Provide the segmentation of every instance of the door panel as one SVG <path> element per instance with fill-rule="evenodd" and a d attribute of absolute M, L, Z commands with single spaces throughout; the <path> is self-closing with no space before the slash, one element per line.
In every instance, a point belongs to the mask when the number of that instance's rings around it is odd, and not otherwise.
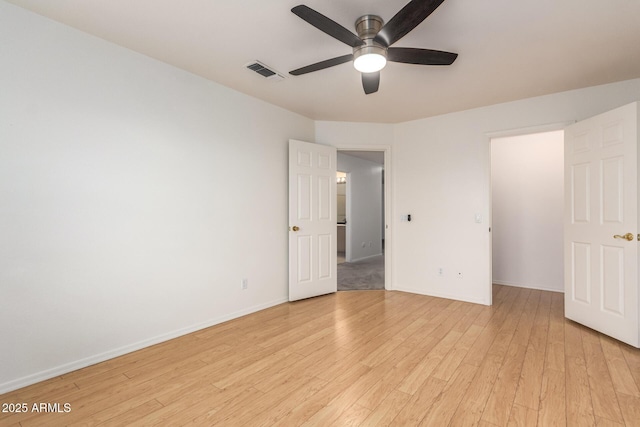
<path fill-rule="evenodd" d="M 289 140 L 289 300 L 292 301 L 325 294 L 337 291 L 336 260 L 336 241 L 337 231 L 336 208 L 336 148 L 299 141 Z"/>
<path fill-rule="evenodd" d="M 312 260 L 311 256 L 312 254 L 312 250 L 311 246 L 312 242 L 310 236 L 296 236 L 297 252 L 297 282 L 300 284 L 309 283 L 312 279 L 311 272 Z"/>
<path fill-rule="evenodd" d="M 589 304 L 591 303 L 591 246 L 588 244 L 577 242 L 572 242 L 572 289 L 571 295 L 574 301 Z"/>
<path fill-rule="evenodd" d="M 330 234 L 324 234 L 318 236 L 319 247 L 318 268 L 318 275 L 319 279 L 330 279 L 331 275 L 334 270 L 332 263 L 332 252 L 338 253 L 336 249 L 335 250 L 335 245 L 332 245 L 332 238 Z M 337 225 L 336 227 L 336 234 L 337 232 Z"/>
<path fill-rule="evenodd" d="M 590 164 L 578 164 L 571 166 L 572 180 L 570 191 L 572 203 L 571 211 L 572 213 L 572 224 L 583 223 L 585 224 L 590 222 L 590 195 L 591 191 L 590 180 Z"/>
<path fill-rule="evenodd" d="M 624 250 L 618 247 L 606 246 L 602 246 L 601 260 L 602 282 L 600 287 L 602 294 L 602 310 L 606 311 L 614 315 L 624 316 Z"/>
<path fill-rule="evenodd" d="M 638 115 L 637 102 L 569 126 L 565 132 L 565 316 L 569 318 L 634 346 L 640 346 L 638 318 L 638 243 L 635 237 L 638 232 L 638 198 L 637 153 L 638 137 L 637 131 Z M 634 238 L 630 241 L 621 237 L 627 233 L 632 233 Z"/>
<path fill-rule="evenodd" d="M 612 158 L 601 160 L 602 180 L 602 200 L 600 205 L 602 209 L 601 216 L 604 223 L 616 224 L 623 225 L 623 192 L 624 186 L 623 182 L 624 174 L 623 158 L 619 156 Z"/>

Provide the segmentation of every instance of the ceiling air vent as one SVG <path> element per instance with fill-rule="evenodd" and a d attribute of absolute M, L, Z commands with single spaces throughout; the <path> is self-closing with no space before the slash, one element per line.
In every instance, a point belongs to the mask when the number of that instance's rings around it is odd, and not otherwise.
<path fill-rule="evenodd" d="M 246 64 L 245 67 L 250 70 L 255 72 L 260 75 L 269 80 L 280 81 L 284 79 L 284 76 L 279 73 L 266 65 L 258 61 L 253 61 L 253 62 Z"/>

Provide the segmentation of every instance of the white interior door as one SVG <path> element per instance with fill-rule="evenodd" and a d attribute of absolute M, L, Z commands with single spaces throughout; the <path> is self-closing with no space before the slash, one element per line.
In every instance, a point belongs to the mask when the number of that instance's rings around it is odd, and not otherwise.
<path fill-rule="evenodd" d="M 336 148 L 294 140 L 289 140 L 289 300 L 293 301 L 325 294 L 337 291 L 336 258 L 337 218 L 336 197 Z"/>
<path fill-rule="evenodd" d="M 569 126 L 565 132 L 565 227 L 564 252 L 565 274 L 565 316 L 571 319 L 636 347 L 640 346 L 638 315 L 639 304 L 638 283 L 638 219 L 637 134 L 638 114 L 637 102 Z"/>

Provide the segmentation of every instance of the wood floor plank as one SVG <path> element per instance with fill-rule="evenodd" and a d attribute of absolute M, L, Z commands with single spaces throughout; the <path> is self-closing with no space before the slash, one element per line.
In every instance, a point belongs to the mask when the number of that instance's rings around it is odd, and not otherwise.
<path fill-rule="evenodd" d="M 628 345 L 621 345 L 620 348 L 626 361 L 630 371 L 634 379 L 637 386 L 640 387 L 640 349 L 634 348 Z"/>
<path fill-rule="evenodd" d="M 389 366 L 394 365 L 386 371 L 379 381 L 377 381 L 357 402 L 358 404 L 373 410 L 392 393 L 409 373 L 419 362 L 423 356 L 422 350 L 408 347 L 404 347 L 399 353 L 404 355 L 399 358 L 388 358 Z"/>
<path fill-rule="evenodd" d="M 394 418 L 389 425 L 398 427 L 411 426 L 415 426 L 419 424 L 425 416 L 428 411 L 441 394 L 446 385 L 446 381 L 431 377 L 428 377 L 419 389 L 413 394 L 411 398 L 402 409 Z"/>
<path fill-rule="evenodd" d="M 448 425 L 455 413 L 460 403 L 461 398 L 466 392 L 470 384 L 478 369 L 478 367 L 474 365 L 465 364 L 458 369 L 455 374 L 447 384 L 436 400 L 427 412 L 420 424 L 422 426 Z"/>
<path fill-rule="evenodd" d="M 486 403 L 490 395 L 503 362 L 504 357 L 500 355 L 489 354 L 484 360 L 470 384 L 457 409 L 451 421 L 451 425 L 462 427 L 473 425 L 477 425 L 481 420 Z"/>
<path fill-rule="evenodd" d="M 276 424 L 288 414 L 296 408 L 311 399 L 321 390 L 327 386 L 328 382 L 315 377 L 311 377 L 308 382 L 304 384 L 290 395 L 288 398 L 282 400 L 276 405 L 259 414 L 253 418 L 251 424 L 257 427 L 268 427 Z"/>
<path fill-rule="evenodd" d="M 522 406 L 515 404 L 512 409 L 507 427 L 536 427 L 537 421 L 538 412 L 530 408 Z"/>
<path fill-rule="evenodd" d="M 164 406 L 154 399 L 134 407 L 121 412 L 119 407 L 118 410 L 118 415 L 108 418 L 104 421 L 99 421 L 100 419 L 95 419 L 101 427 L 116 427 L 126 425 L 133 425 L 145 416 L 158 410 Z M 83 426 L 92 425 L 85 421 L 78 424 Z"/>
<path fill-rule="evenodd" d="M 195 403 L 191 400 L 189 403 L 178 401 L 171 404 L 143 419 L 145 425 L 161 426 L 174 425 L 179 425 L 183 423 L 185 419 L 191 419 L 186 425 L 201 426 L 205 425 L 212 426 L 218 424 L 224 425 L 228 417 L 241 411 L 245 408 L 250 406 L 257 400 L 259 400 L 266 394 L 254 388 L 243 389 L 243 390 L 232 399 L 219 406 L 213 406 L 207 403 L 204 399 Z"/>
<path fill-rule="evenodd" d="M 330 426 L 340 427 L 359 426 L 370 415 L 371 411 L 370 409 L 354 404 L 346 411 L 335 421 Z"/>
<path fill-rule="evenodd" d="M 464 333 L 454 346 L 435 369 L 432 375 L 435 377 L 448 381 L 454 374 L 468 353 L 470 348 L 480 335 L 482 328 L 476 325 L 470 324 Z M 452 330 L 457 331 L 454 327 Z"/>
<path fill-rule="evenodd" d="M 525 358 L 527 347 L 514 342 L 509 348 L 505 359 L 488 400 L 483 413 L 482 420 L 491 423 L 502 426 L 507 424 L 515 396 L 518 383 L 521 373 Z"/>
<path fill-rule="evenodd" d="M 540 298 L 528 345 L 534 348 L 534 350 L 541 352 L 546 353 L 547 341 L 548 341 L 549 319 L 551 300 L 551 296 L 549 292 L 543 292 Z"/>
<path fill-rule="evenodd" d="M 567 426 L 565 396 L 565 379 L 564 372 L 549 370 L 545 370 L 543 374 L 541 394 L 540 407 L 538 414 L 538 425 L 543 426 Z"/>
<path fill-rule="evenodd" d="M 619 424 L 624 422 L 618 401 L 598 335 L 595 331 L 583 328 L 581 332 L 592 401 L 595 417 L 601 419 L 608 420 Z"/>
<path fill-rule="evenodd" d="M 328 425 L 337 421 L 351 406 L 355 405 L 365 407 L 356 403 L 369 392 L 374 385 L 378 383 L 393 366 L 395 362 L 392 358 L 386 362 L 371 369 L 353 382 L 334 398 L 323 408 L 311 417 L 305 424 L 312 425 Z"/>
<path fill-rule="evenodd" d="M 547 347 L 545 365 L 545 369 L 549 369 L 564 372 L 565 370 L 565 343 L 571 340 L 573 336 L 569 336 L 565 341 L 565 320 L 563 314 L 563 302 L 557 298 L 562 295 L 554 293 L 551 296 L 547 341 Z"/>
<path fill-rule="evenodd" d="M 403 381 L 397 389 L 408 394 L 415 394 L 415 393 L 432 373 L 446 355 L 460 338 L 462 334 L 456 331 L 452 331 L 436 344 L 426 355 Z"/>
<path fill-rule="evenodd" d="M 605 418 L 600 417 L 596 417 L 596 425 L 599 427 L 623 427 L 626 425 L 623 423 L 618 423 Z"/>
<path fill-rule="evenodd" d="M 527 349 L 520 377 L 518 383 L 514 404 L 529 408 L 537 412 L 539 408 L 543 372 L 544 368 L 545 356 L 545 352 L 536 351 L 534 347 L 530 346 Z"/>
<path fill-rule="evenodd" d="M 620 348 L 620 344 L 612 338 L 601 335 L 600 340 L 603 352 L 605 355 L 611 378 L 616 392 L 635 397 L 640 399 L 640 391 L 639 387 L 634 380 L 625 358 Z"/>
<path fill-rule="evenodd" d="M 513 339 L 517 343 L 521 345 L 528 346 L 529 340 L 538 306 L 542 292 L 538 290 L 531 290 L 531 291 L 525 304 L 522 315 L 519 321 L 514 334 Z"/>
<path fill-rule="evenodd" d="M 231 412 L 226 415 L 218 424 L 225 425 L 251 425 L 263 414 L 287 400 L 295 394 L 306 393 L 309 391 L 309 384 L 314 384 L 317 378 L 300 376 L 288 381 L 284 381 L 274 388 L 267 392 L 263 392 L 260 397 L 254 400 L 247 406 Z"/>
<path fill-rule="evenodd" d="M 566 348 L 565 352 L 566 356 L 565 378 L 566 396 L 566 417 L 568 425 L 595 425 L 595 419 L 587 370 L 580 328 L 574 322 L 567 322 L 565 326 L 566 330 L 565 336 L 566 340 L 565 344 Z"/>
<path fill-rule="evenodd" d="M 369 415 L 359 426 L 386 426 L 390 424 L 411 398 L 411 395 L 401 392 L 397 390 L 393 390 L 377 405 L 371 411 Z"/>
<path fill-rule="evenodd" d="M 618 393 L 618 398 L 623 416 L 625 422 L 627 426 L 635 426 L 640 425 L 640 398 L 633 396 L 627 395 L 623 393 Z"/>
<path fill-rule="evenodd" d="M 72 409 L 70 413 L 0 413 L 0 426 L 174 425 L 231 425 L 256 426 L 345 425 L 378 426 L 394 425 L 503 426 L 591 425 L 608 426 L 634 426 L 640 418 L 640 351 L 563 318 L 563 294 L 497 285 L 493 289 L 493 307 L 393 291 L 348 291 L 280 305 L 2 395 L 0 403 L 21 402 L 28 404 L 68 402 Z"/>
<path fill-rule="evenodd" d="M 279 420 L 273 425 L 280 426 L 301 425 L 318 412 L 324 408 L 337 396 L 350 386 L 371 369 L 364 365 L 355 363 L 349 369 L 327 383 L 327 385 L 321 389 L 311 397 L 296 407 Z"/>

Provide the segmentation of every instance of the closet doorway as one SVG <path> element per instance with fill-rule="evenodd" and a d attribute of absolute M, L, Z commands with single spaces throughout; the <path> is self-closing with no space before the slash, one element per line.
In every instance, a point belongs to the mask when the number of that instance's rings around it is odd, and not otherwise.
<path fill-rule="evenodd" d="M 564 157 L 564 130 L 495 138 L 491 140 L 492 257 L 492 281 L 496 284 L 559 292 L 564 291 L 563 260 Z"/>

